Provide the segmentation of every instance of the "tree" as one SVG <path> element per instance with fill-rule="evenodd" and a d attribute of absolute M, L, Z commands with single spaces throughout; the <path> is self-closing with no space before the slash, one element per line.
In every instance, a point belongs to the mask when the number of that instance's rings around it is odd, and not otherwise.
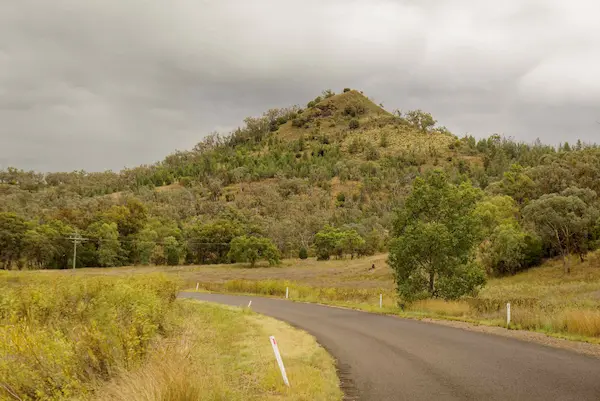
<path fill-rule="evenodd" d="M 512 197 L 517 203 L 519 205 L 524 205 L 535 196 L 536 190 L 536 184 L 529 176 L 525 174 L 525 169 L 521 166 L 517 164 L 512 164 L 509 171 L 508 171 L 503 174 L 503 179 L 493 187 L 490 187 L 491 192 L 495 191 Z"/>
<path fill-rule="evenodd" d="M 299 251 L 299 258 L 302 260 L 304 260 L 308 258 L 308 252 L 306 248 L 305 247 L 301 247 Z"/>
<path fill-rule="evenodd" d="M 2 268 L 7 269 L 11 268 L 12 264 L 17 261 L 20 257 L 24 248 L 24 238 L 28 227 L 26 221 L 21 217 L 14 213 L 0 213 L 0 260 L 2 263 Z"/>
<path fill-rule="evenodd" d="M 481 259 L 489 274 L 499 276 L 509 274 L 513 275 L 522 270 L 538 263 L 541 259 L 542 248 L 541 240 L 536 236 L 524 231 L 515 224 L 502 224 L 495 228 L 489 239 L 482 244 L 481 248 Z"/>
<path fill-rule="evenodd" d="M 267 260 L 270 265 L 278 264 L 280 260 L 280 255 L 279 251 L 275 246 L 270 239 L 252 236 L 241 236 L 234 238 L 231 242 L 231 247 L 228 256 L 237 262 L 249 262 L 253 268 L 258 260 Z"/>
<path fill-rule="evenodd" d="M 421 110 L 413 110 L 407 112 L 404 117 L 412 126 L 418 129 L 423 132 L 428 132 L 434 127 L 437 122 L 430 113 L 424 112 Z"/>
<path fill-rule="evenodd" d="M 399 294 L 406 302 L 429 297 L 438 297 L 446 299 L 455 299 L 466 294 L 473 293 L 486 282 L 483 269 L 474 262 L 474 246 L 478 243 L 480 236 L 479 220 L 475 212 L 475 206 L 481 195 L 481 190 L 474 189 L 470 183 L 465 182 L 457 186 L 450 183 L 445 173 L 436 169 L 424 178 L 420 177 L 414 181 L 411 193 L 405 201 L 404 208 L 399 211 L 394 222 L 393 239 L 391 243 L 388 263 L 394 270 Z"/>
<path fill-rule="evenodd" d="M 226 257 L 230 249 L 230 243 L 234 238 L 242 235 L 244 231 L 242 226 L 236 221 L 222 219 L 213 222 L 205 223 L 197 223 L 189 227 L 187 231 L 187 247 L 193 262 L 198 264 L 215 263 L 226 263 Z"/>
<path fill-rule="evenodd" d="M 576 251 L 581 254 L 588 250 L 590 244 L 593 240 L 591 235 L 598 217 L 598 211 L 594 204 L 596 197 L 596 193 L 590 189 L 584 190 L 572 187 L 558 193 L 544 195 L 524 208 L 523 213 L 526 220 L 531 223 L 544 242 L 551 244 L 558 253 L 562 256 L 565 273 L 570 273 L 570 265 L 569 256 Z"/>
<path fill-rule="evenodd" d="M 332 255 L 336 255 L 338 258 L 342 258 L 344 254 L 350 254 L 352 258 L 362 252 L 366 244 L 365 240 L 360 236 L 356 230 L 352 229 L 346 229 L 344 230 L 332 227 L 328 225 L 316 234 L 314 242 L 318 260 L 328 260 Z"/>
<path fill-rule="evenodd" d="M 106 267 L 118 266 L 121 262 L 121 252 L 122 252 L 117 225 L 116 223 L 95 222 L 88 227 L 88 233 L 97 245 L 97 261 L 99 266 Z"/>
<path fill-rule="evenodd" d="M 150 264 L 151 258 L 154 252 L 158 238 L 157 232 L 148 227 L 144 227 L 135 237 L 134 242 L 135 262 L 144 265 Z"/>
<path fill-rule="evenodd" d="M 178 242 L 176 238 L 172 236 L 170 236 L 164 239 L 164 249 L 165 257 L 167 265 L 173 266 L 179 264 L 180 260 L 180 247 Z"/>

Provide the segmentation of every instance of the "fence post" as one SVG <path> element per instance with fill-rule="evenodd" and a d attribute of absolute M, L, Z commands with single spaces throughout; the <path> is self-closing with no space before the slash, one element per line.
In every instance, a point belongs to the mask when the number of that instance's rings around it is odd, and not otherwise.
<path fill-rule="evenodd" d="M 507 320 L 507 327 L 509 327 L 511 319 L 511 308 L 510 303 L 508 303 L 506 304 Z"/>
<path fill-rule="evenodd" d="M 279 351 L 277 343 L 274 336 L 270 336 L 270 341 L 277 361 L 281 372 L 284 383 L 289 387 L 290 385 L 288 380 L 283 362 Z"/>

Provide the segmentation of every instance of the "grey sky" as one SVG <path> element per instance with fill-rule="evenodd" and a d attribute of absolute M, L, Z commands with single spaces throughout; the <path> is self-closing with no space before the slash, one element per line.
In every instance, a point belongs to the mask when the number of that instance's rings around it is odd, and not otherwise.
<path fill-rule="evenodd" d="M 170 0 L 0 0 L 0 167 L 14 166 L 42 171 L 83 169 L 95 171 L 155 162 L 177 149 L 189 149 L 211 130 L 227 131 L 240 124 L 245 116 L 256 115 L 269 108 L 305 103 L 326 88 L 338 91 L 347 86 L 362 90 L 389 110 L 421 108 L 428 111 L 458 136 L 469 132 L 480 138 L 496 132 L 530 142 L 538 137 L 549 144 L 578 139 L 598 142 L 600 114 L 600 3 L 595 0 L 508 0 L 504 1 L 474 0 L 318 0 Z"/>

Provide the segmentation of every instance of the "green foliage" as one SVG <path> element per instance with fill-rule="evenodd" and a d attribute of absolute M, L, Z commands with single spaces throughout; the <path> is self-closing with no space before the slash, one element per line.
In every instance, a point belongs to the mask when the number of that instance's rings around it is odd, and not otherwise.
<path fill-rule="evenodd" d="M 339 258 L 343 258 L 344 254 L 349 254 L 352 258 L 363 253 L 365 245 L 365 240 L 353 229 L 339 229 L 327 225 L 315 235 L 314 241 L 317 255 L 317 260 L 327 260 L 334 255 Z"/>
<path fill-rule="evenodd" d="M 238 262 L 249 262 L 253 268 L 258 260 L 267 260 L 271 266 L 280 263 L 280 254 L 278 250 L 270 239 L 252 236 L 242 236 L 234 238 L 231 242 L 231 247 L 228 256 L 229 258 Z"/>
<path fill-rule="evenodd" d="M 569 255 L 576 252 L 580 254 L 586 253 L 594 239 L 592 235 L 599 213 L 595 205 L 596 193 L 589 189 L 581 189 L 573 187 L 565 190 L 559 194 L 552 194 L 544 195 L 524 208 L 523 213 L 526 220 L 531 223 L 544 242 L 552 245 L 555 251 L 563 256 L 565 273 L 570 273 Z"/>
<path fill-rule="evenodd" d="M 351 121 L 350 119 L 349 125 L 348 125 L 350 129 L 355 129 L 359 128 L 360 124 L 358 120 L 356 119 L 352 119 Z"/>
<path fill-rule="evenodd" d="M 430 113 L 424 112 L 421 110 L 413 110 L 407 112 L 404 117 L 408 122 L 408 123 L 422 132 L 427 132 L 431 131 L 437 122 Z"/>
<path fill-rule="evenodd" d="M 352 90 L 349 88 L 344 88 L 343 91 L 345 93 L 349 92 Z"/>
<path fill-rule="evenodd" d="M 121 371 L 135 369 L 140 366 L 156 336 L 168 329 L 168 316 L 177 293 L 177 283 L 162 276 L 149 276 L 130 278 L 39 276 L 8 274 L 0 276 L 0 281 L 3 289 L 0 293 L 0 380 L 0 399 L 38 400 L 59 400 L 82 399 L 90 393 L 98 381 L 110 379 Z"/>
<path fill-rule="evenodd" d="M 97 247 L 97 265 L 103 267 L 119 266 L 119 265 L 122 252 L 117 225 L 116 223 L 111 223 L 95 222 L 88 227 L 87 233 L 94 242 Z"/>
<path fill-rule="evenodd" d="M 474 293 L 485 281 L 484 271 L 474 263 L 474 247 L 478 242 L 480 234 L 479 227 L 480 223 L 475 212 L 476 203 L 481 197 L 481 193 L 466 182 L 456 186 L 450 183 L 447 176 L 441 171 L 437 170 L 430 173 L 424 178 L 418 178 L 414 181 L 412 191 L 406 200 L 394 223 L 394 238 L 390 247 L 389 264 L 394 269 L 399 294 L 401 298 L 407 302 L 428 297 L 438 297 L 446 299 L 455 299 L 461 296 Z"/>
<path fill-rule="evenodd" d="M 0 213 L 0 260 L 3 269 L 8 269 L 19 259 L 24 248 L 24 239 L 27 228 L 26 220 L 14 213 Z"/>
<path fill-rule="evenodd" d="M 526 232 L 514 224 L 501 224 L 494 229 L 488 241 L 482 244 L 481 257 L 484 265 L 489 274 L 499 276 L 510 274 L 512 275 L 533 265 L 539 263 L 542 254 L 541 241 L 537 236 Z"/>
<path fill-rule="evenodd" d="M 238 222 L 229 220 L 222 219 L 213 222 L 205 223 L 197 223 L 189 227 L 187 231 L 188 243 L 188 251 L 190 254 L 190 260 L 194 263 L 200 264 L 221 263 L 227 263 L 228 255 L 230 248 L 230 244 L 234 238 L 243 235 L 244 229 Z"/>
<path fill-rule="evenodd" d="M 304 260 L 308 258 L 308 252 L 306 248 L 307 247 L 301 247 L 298 255 L 299 259 Z"/>

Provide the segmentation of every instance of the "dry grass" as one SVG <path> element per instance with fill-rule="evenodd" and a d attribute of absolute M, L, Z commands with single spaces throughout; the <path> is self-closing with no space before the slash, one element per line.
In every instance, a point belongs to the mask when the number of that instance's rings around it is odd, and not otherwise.
<path fill-rule="evenodd" d="M 279 321 L 259 315 L 247 310 L 191 301 L 182 301 L 180 305 L 184 321 L 180 335 L 162 345 L 143 368 L 135 372 L 129 373 L 110 383 L 100 390 L 94 401 L 132 401 L 263 400 L 341 400 L 342 396 L 332 359 L 315 341 L 312 337 Z M 268 338 L 273 334 L 278 341 L 291 386 L 287 388 L 283 383 Z"/>
<path fill-rule="evenodd" d="M 386 254 L 352 260 L 347 259 L 318 262 L 313 259 L 304 260 L 286 259 L 281 266 L 273 268 L 261 267 L 250 269 L 242 265 L 222 265 L 204 266 L 97 269 L 80 269 L 74 274 L 129 274 L 160 271 L 175 275 L 185 283 L 185 288 L 194 288 L 199 281 L 206 290 L 281 296 L 285 294 L 285 287 L 289 285 L 292 298 L 309 302 L 331 303 L 379 312 L 378 295 L 384 293 L 384 312 L 413 317 L 429 317 L 455 319 L 501 326 L 505 325 L 506 317 L 505 306 L 508 301 L 512 306 L 512 327 L 558 335 L 582 336 L 591 341 L 600 341 L 600 335 L 597 329 L 600 306 L 600 251 L 589 255 L 584 263 L 573 257 L 571 275 L 564 275 L 561 260 L 550 260 L 541 266 L 511 277 L 492 279 L 476 298 L 453 302 L 430 300 L 417 303 L 400 310 L 397 305 L 392 272 L 386 264 Z M 377 268 L 372 271 L 368 270 L 373 262 Z"/>

